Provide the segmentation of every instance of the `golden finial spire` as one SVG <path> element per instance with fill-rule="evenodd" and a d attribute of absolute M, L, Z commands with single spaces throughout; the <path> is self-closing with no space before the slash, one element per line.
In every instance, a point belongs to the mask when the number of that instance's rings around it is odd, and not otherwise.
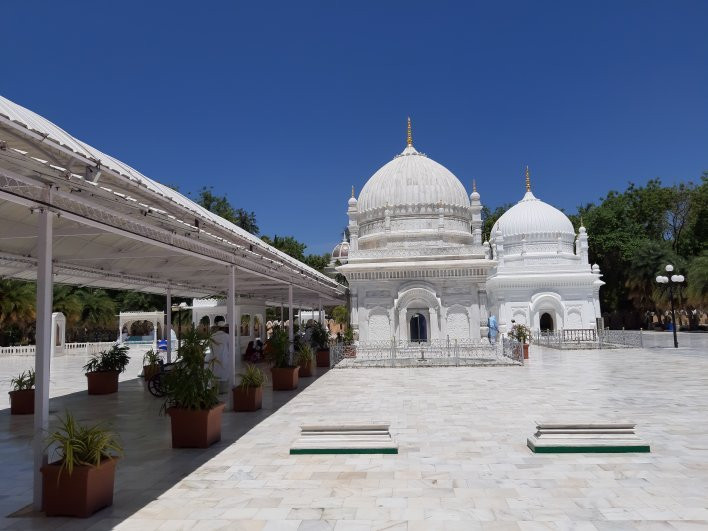
<path fill-rule="evenodd" d="M 529 168 L 527 164 L 526 166 L 525 173 L 525 177 L 526 191 L 529 192 L 531 191 L 530 178 Z"/>
<path fill-rule="evenodd" d="M 477 180 L 473 179 L 473 192 L 477 192 L 476 185 L 476 181 Z"/>
<path fill-rule="evenodd" d="M 408 147 L 413 145 L 412 134 L 411 120 L 408 116 L 407 123 L 407 143 Z"/>
<path fill-rule="evenodd" d="M 355 196 L 354 185 L 352 185 L 351 190 L 351 198 L 354 198 Z"/>

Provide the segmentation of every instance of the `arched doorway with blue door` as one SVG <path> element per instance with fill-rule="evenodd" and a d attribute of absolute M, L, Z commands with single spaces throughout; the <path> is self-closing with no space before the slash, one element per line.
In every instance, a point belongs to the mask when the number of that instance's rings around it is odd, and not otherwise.
<path fill-rule="evenodd" d="M 427 323 L 425 316 L 420 313 L 416 313 L 411 317 L 410 324 L 410 342 L 428 342 Z"/>

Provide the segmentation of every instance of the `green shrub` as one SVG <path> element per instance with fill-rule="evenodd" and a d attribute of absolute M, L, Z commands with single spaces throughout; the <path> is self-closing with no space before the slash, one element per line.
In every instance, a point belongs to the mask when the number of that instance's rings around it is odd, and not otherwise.
<path fill-rule="evenodd" d="M 123 345 L 114 345 L 110 348 L 92 356 L 88 363 L 82 368 L 87 372 L 108 372 L 113 371 L 124 372 L 129 362 L 130 358 L 127 353 L 130 347 Z"/>
<path fill-rule="evenodd" d="M 289 346 L 290 348 L 290 340 L 288 335 L 288 331 L 280 327 L 276 327 L 273 331 L 270 340 L 271 347 L 269 352 L 268 359 L 275 368 L 281 368 L 292 367 Z"/>
<path fill-rule="evenodd" d="M 160 411 L 164 412 L 171 407 L 196 410 L 208 410 L 219 404 L 218 393 L 218 380 L 213 371 L 214 360 L 206 362 L 205 358 L 207 349 L 211 342 L 211 335 L 194 328 L 183 335 L 178 358 L 170 370 L 165 375 L 164 382 L 165 400 Z"/>
<path fill-rule="evenodd" d="M 152 348 L 145 353 L 143 360 L 143 365 L 157 365 L 160 360 L 160 356 L 158 352 L 155 352 Z"/>
<path fill-rule="evenodd" d="M 296 363 L 300 366 L 304 366 L 310 364 L 314 359 L 314 354 L 312 348 L 308 345 L 302 345 L 296 354 Z"/>
<path fill-rule="evenodd" d="M 244 372 L 239 374 L 241 378 L 239 385 L 239 387 L 245 390 L 249 388 L 254 388 L 263 386 L 266 381 L 266 374 L 258 367 L 252 364 L 247 364 Z"/>
<path fill-rule="evenodd" d="M 115 457 L 122 455 L 122 448 L 115 435 L 98 424 L 91 426 L 85 426 L 79 425 L 71 414 L 67 411 L 61 420 L 60 429 L 50 434 L 47 440 L 47 449 L 54 444 L 58 445 L 55 451 L 61 464 L 60 475 L 65 469 L 70 476 L 75 466 L 98 466 L 103 459 Z"/>
<path fill-rule="evenodd" d="M 26 390 L 30 390 L 34 388 L 35 384 L 35 371 L 31 369 L 22 372 L 20 375 L 11 379 L 10 382 L 13 387 L 13 391 Z"/>

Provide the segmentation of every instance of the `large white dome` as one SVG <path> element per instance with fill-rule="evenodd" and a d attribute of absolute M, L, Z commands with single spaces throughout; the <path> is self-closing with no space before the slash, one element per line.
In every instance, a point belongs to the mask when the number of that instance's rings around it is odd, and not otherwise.
<path fill-rule="evenodd" d="M 470 207 L 470 200 L 463 185 L 457 177 L 445 167 L 417 151 L 413 146 L 409 144 L 404 151 L 377 171 L 364 186 L 358 198 L 358 210 L 362 213 L 377 209 L 407 205 L 436 205 L 441 204 L 447 206 Z"/>

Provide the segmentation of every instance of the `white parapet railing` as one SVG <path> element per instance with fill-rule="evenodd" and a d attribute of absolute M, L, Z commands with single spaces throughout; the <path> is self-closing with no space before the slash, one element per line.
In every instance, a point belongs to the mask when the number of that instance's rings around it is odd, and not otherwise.
<path fill-rule="evenodd" d="M 63 349 L 59 347 L 55 355 L 79 355 L 77 356 L 93 355 L 111 347 L 116 342 L 83 342 L 81 343 L 68 343 L 64 344 Z M 0 357 L 17 356 L 34 356 L 36 352 L 36 345 L 0 347 Z"/>

